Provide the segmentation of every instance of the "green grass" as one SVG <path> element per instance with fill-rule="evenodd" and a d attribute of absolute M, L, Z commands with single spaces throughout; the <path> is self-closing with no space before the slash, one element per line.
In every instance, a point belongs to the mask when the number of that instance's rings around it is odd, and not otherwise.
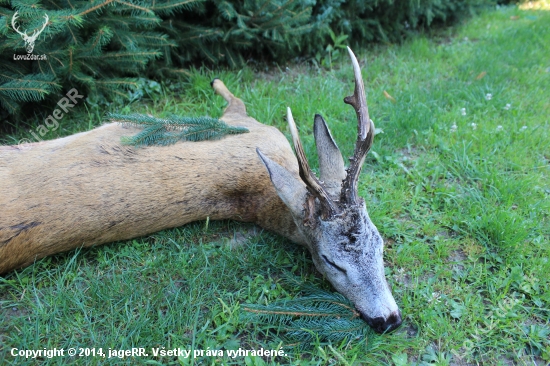
<path fill-rule="evenodd" d="M 404 326 L 388 336 L 369 333 L 367 338 L 340 344 L 315 343 L 307 351 L 286 347 L 287 354 L 267 363 L 302 365 L 331 364 L 503 364 L 547 364 L 550 360 L 550 240 L 550 136 L 550 12 L 500 8 L 432 38 L 419 37 L 401 46 L 385 46 L 358 52 L 363 62 L 371 117 L 384 133 L 377 136 L 360 180 L 360 193 L 366 198 L 370 216 L 385 239 L 386 276 L 404 316 Z M 161 347 L 191 349 L 278 349 L 283 346 L 265 326 L 239 320 L 240 303 L 268 303 L 297 296 L 299 289 L 283 282 L 284 273 L 291 272 L 307 283 L 327 289 L 331 288 L 315 271 L 308 253 L 302 248 L 253 226 L 230 222 L 200 222 L 134 240 L 57 255 L 0 278 L 0 364 L 35 364 L 34 360 L 11 357 L 10 348 L 29 349 L 84 347 L 120 349 Z M 355 112 L 341 100 L 353 90 L 349 60 L 341 59 L 332 71 L 320 71 L 299 65 L 288 65 L 288 69 L 258 73 L 248 68 L 237 72 L 192 71 L 188 84 L 168 84 L 149 104 L 135 103 L 117 112 L 146 112 L 161 116 L 173 113 L 186 116 L 220 115 L 224 102 L 213 94 L 208 83 L 217 75 L 247 104 L 249 114 L 261 122 L 277 126 L 288 135 L 284 115 L 286 105 L 291 106 L 313 166 L 315 153 L 311 129 L 315 112 L 323 114 L 343 152 L 350 155 L 355 135 Z M 86 363 L 97 364 L 178 363 L 175 357 L 151 357 L 145 358 L 48 358 L 49 364 Z M 100 109 L 88 107 L 86 120 L 64 119 L 50 138 L 90 128 L 99 123 Z M 265 364 L 261 358 L 203 357 L 194 359 L 195 364 Z M 29 135 L 23 130 L 16 136 L 4 136 L 3 141 L 11 144 Z M 384 90 L 396 99 L 395 103 L 384 97 Z"/>

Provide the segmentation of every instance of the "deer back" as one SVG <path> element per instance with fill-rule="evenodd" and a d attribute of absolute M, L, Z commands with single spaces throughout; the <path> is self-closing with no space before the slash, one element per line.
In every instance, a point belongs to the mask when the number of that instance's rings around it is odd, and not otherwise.
<path fill-rule="evenodd" d="M 220 140 L 196 142 L 183 142 L 168 146 L 154 146 L 142 148 L 121 145 L 119 138 L 137 133 L 138 129 L 111 123 L 90 131 L 55 140 L 19 146 L 0 146 L 0 273 L 30 264 L 42 257 L 74 248 L 133 238 L 201 219 L 232 219 L 255 223 L 299 242 L 303 242 L 286 207 L 278 197 L 256 152 L 257 147 L 269 152 L 270 157 L 298 176 L 297 162 L 286 139 L 276 128 L 261 124 L 251 118 L 228 112 L 223 119 L 227 124 L 249 128 L 249 133 L 228 136 Z"/>

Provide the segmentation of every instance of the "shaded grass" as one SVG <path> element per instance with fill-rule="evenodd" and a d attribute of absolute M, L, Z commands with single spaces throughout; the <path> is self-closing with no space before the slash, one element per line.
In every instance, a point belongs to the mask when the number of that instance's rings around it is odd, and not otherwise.
<path fill-rule="evenodd" d="M 377 136 L 360 181 L 360 193 L 367 198 L 369 214 L 386 240 L 386 275 L 405 318 L 403 328 L 390 335 L 369 334 L 368 339 L 342 344 L 314 343 L 311 350 L 300 352 L 288 347 L 288 355 L 274 360 L 282 364 L 440 364 L 463 363 L 510 364 L 544 364 L 550 361 L 549 289 L 549 174 L 550 155 L 548 86 L 550 82 L 550 12 L 529 12 L 502 7 L 432 39 L 417 38 L 402 46 L 380 46 L 362 54 L 371 117 L 384 133 Z M 316 273 L 306 251 L 281 238 L 248 225 L 230 222 L 192 224 L 131 241 L 58 255 L 0 278 L 0 364 L 26 364 L 8 354 L 13 346 L 22 349 L 85 347 L 128 349 L 132 347 L 180 347 L 186 349 L 280 348 L 274 337 L 259 326 L 239 321 L 240 302 L 266 303 L 295 296 L 299 290 L 281 282 L 282 274 L 288 271 L 317 286 L 331 288 Z M 284 117 L 285 106 L 291 106 L 312 165 L 316 166 L 312 127 L 315 112 L 324 115 L 345 156 L 351 154 L 355 137 L 355 114 L 341 99 L 352 92 L 351 71 L 346 59 L 335 70 L 321 71 L 298 65 L 288 65 L 288 69 L 259 73 L 247 68 L 237 73 L 194 70 L 188 82 L 169 84 L 149 104 L 135 103 L 118 112 L 145 112 L 157 115 L 220 116 L 224 102 L 213 94 L 208 83 L 217 75 L 247 104 L 249 115 L 264 123 L 275 125 L 289 136 Z M 66 120 L 49 137 L 69 134 L 99 124 L 98 111 L 89 110 L 88 119 L 75 122 Z M 91 358 L 51 358 L 52 365 L 76 362 L 135 364 L 146 359 Z M 200 364 L 243 364 L 244 358 L 205 358 L 194 360 Z M 147 359 L 159 363 L 177 362 L 174 357 Z M 27 137 L 22 130 L 20 136 L 4 137 L 7 142 Z M 251 357 L 248 364 L 263 364 L 261 359 Z M 395 103 L 383 96 L 385 91 L 395 98 Z"/>

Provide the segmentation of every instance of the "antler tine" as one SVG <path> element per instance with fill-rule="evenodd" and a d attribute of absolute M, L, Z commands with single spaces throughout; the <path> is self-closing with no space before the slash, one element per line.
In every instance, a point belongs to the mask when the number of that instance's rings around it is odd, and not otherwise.
<path fill-rule="evenodd" d="M 15 22 L 16 18 L 17 20 L 18 11 L 16 11 L 12 17 L 12 27 L 17 33 L 21 35 L 25 35 L 26 37 L 26 33 L 23 33 L 19 31 L 19 27 L 16 27 Z"/>
<path fill-rule="evenodd" d="M 347 170 L 347 174 L 342 185 L 341 199 L 344 204 L 354 204 L 358 203 L 357 198 L 357 183 L 359 175 L 367 153 L 372 145 L 374 134 L 374 125 L 369 116 L 366 100 L 366 95 L 360 68 L 359 64 L 352 50 L 348 47 L 348 52 L 352 62 L 354 72 L 355 86 L 354 94 L 345 98 L 344 102 L 353 106 L 356 112 L 358 121 L 358 132 L 354 155 L 350 159 L 350 165 Z"/>
<path fill-rule="evenodd" d="M 324 209 L 328 210 L 325 216 L 329 217 L 339 212 L 338 208 L 336 206 L 325 189 L 313 173 L 310 168 L 299 136 L 298 131 L 291 112 L 291 110 L 288 106 L 287 111 L 287 119 L 292 136 L 293 142 L 295 149 L 299 166 L 299 175 L 306 185 L 310 193 L 321 201 Z"/>
<path fill-rule="evenodd" d="M 45 19 L 45 21 L 40 31 L 39 30 L 37 35 L 41 33 L 42 33 L 42 32 L 45 28 L 47 25 L 49 21 L 49 17 L 46 13 L 44 17 Z M 36 32 L 37 31 L 33 32 L 33 36 L 34 36 Z"/>

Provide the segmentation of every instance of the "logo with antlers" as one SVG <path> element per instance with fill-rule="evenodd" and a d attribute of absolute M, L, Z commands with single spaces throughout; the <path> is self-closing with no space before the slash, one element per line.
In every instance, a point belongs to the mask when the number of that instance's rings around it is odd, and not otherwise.
<path fill-rule="evenodd" d="M 17 33 L 21 35 L 25 43 L 25 48 L 26 46 L 27 53 L 32 53 L 34 48 L 35 42 L 38 37 L 42 32 L 45 28 L 48 23 L 49 19 L 47 14 L 44 15 L 45 21 L 41 29 L 33 32 L 31 36 L 27 35 L 26 30 L 23 32 L 19 31 L 18 27 L 16 27 L 15 22 L 16 21 L 18 12 L 14 12 L 11 23 L 13 28 Z"/>

